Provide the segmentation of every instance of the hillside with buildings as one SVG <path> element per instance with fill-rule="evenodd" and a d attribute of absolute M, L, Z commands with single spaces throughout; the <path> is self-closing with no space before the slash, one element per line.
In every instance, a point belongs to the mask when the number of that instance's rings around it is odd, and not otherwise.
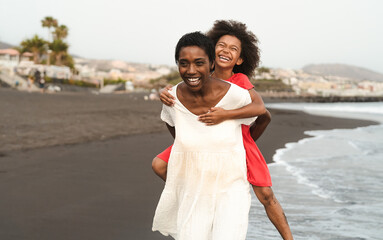
<path fill-rule="evenodd" d="M 7 84 L 13 86 L 10 80 L 15 73 L 26 79 L 28 75 L 33 77 L 34 73 L 37 71 L 44 74 L 45 79 L 48 84 L 53 83 L 68 83 L 80 86 L 93 86 L 101 88 L 108 84 L 130 82 L 130 86 L 151 88 L 150 79 L 156 78 L 169 73 L 175 68 L 165 65 L 139 63 L 133 63 L 120 60 L 101 60 L 85 58 L 73 55 L 74 69 L 67 66 L 58 66 L 51 64 L 34 63 L 33 58 L 31 53 L 25 52 L 22 54 L 10 44 L 0 42 L 0 70 L 3 74 L 3 82 L 6 77 L 8 80 Z M 14 81 L 14 85 L 19 85 L 23 83 L 22 79 L 18 78 Z M 41 58 L 44 58 L 44 54 L 41 54 Z M 7 77 L 4 74 L 11 75 Z"/>
<path fill-rule="evenodd" d="M 303 67 L 303 71 L 310 74 L 322 76 L 335 76 L 347 78 L 356 80 L 383 81 L 383 74 L 375 72 L 365 68 L 343 64 L 311 64 Z"/>
<path fill-rule="evenodd" d="M 21 54 L 9 44 L 0 42 L 0 70 L 3 75 L 3 80 L 7 78 L 8 85 L 12 86 L 11 77 L 4 75 L 8 72 L 11 76 L 16 73 L 25 78 L 37 70 L 44 74 L 48 84 L 61 83 L 97 87 L 101 89 L 107 84 L 120 84 L 119 88 L 113 88 L 109 86 L 111 92 L 115 89 L 124 89 L 132 90 L 136 88 L 158 89 L 169 83 L 175 84 L 181 80 L 175 66 L 135 63 L 118 60 L 103 60 L 91 59 L 73 56 L 74 66 L 73 70 L 68 67 L 34 63 L 31 54 L 25 53 Z M 356 96 L 379 97 L 383 96 L 383 75 L 363 68 L 340 64 L 318 64 L 316 65 L 308 65 L 301 69 L 277 69 L 262 67 L 257 69 L 254 76 L 251 80 L 257 90 L 266 96 L 284 96 L 288 97 L 297 96 L 314 96 L 327 97 L 338 96 L 343 97 Z M 14 85 L 20 84 L 23 80 L 18 78 Z"/>
<path fill-rule="evenodd" d="M 356 67 L 347 66 L 347 68 L 342 65 L 335 67 L 329 68 L 327 64 L 327 67 L 321 66 L 306 68 L 300 70 L 284 69 L 271 69 L 269 73 L 262 73 L 266 78 L 275 79 L 280 79 L 284 83 L 292 88 L 297 95 L 302 95 L 321 96 L 325 97 L 330 96 L 376 96 L 380 97 L 383 96 L 383 81 L 380 81 L 379 74 L 372 74 L 373 72 L 369 70 Z M 350 74 L 346 75 L 344 68 L 356 74 Z M 324 69 L 332 69 L 327 71 L 323 70 Z M 341 71 L 342 70 L 335 71 L 337 69 L 344 69 Z M 263 76 L 259 77 L 256 78 L 264 78 Z"/>
<path fill-rule="evenodd" d="M 77 72 L 75 78 L 79 80 L 94 81 L 100 81 L 105 79 L 112 80 L 119 80 L 130 81 L 134 84 L 138 86 L 145 86 L 149 83 L 150 79 L 157 78 L 163 75 L 171 73 L 172 67 L 165 65 L 146 64 L 140 63 L 134 63 L 118 60 L 99 60 L 83 58 L 76 57 L 74 58 L 75 64 L 75 68 Z"/>

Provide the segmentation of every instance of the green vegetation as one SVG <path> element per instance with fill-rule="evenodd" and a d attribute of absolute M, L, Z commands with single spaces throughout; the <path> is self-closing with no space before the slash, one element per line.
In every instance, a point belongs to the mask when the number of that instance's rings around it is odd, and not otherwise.
<path fill-rule="evenodd" d="M 54 58 L 54 63 L 57 65 L 62 65 L 62 60 L 64 55 L 66 55 L 69 45 L 62 40 L 60 39 L 56 39 L 52 41 L 54 42 L 49 43 L 49 49 L 51 49 L 54 54 L 55 60 Z"/>
<path fill-rule="evenodd" d="M 50 65 L 51 64 L 60 66 L 64 65 L 70 67 L 73 71 L 74 67 L 74 62 L 72 58 L 68 53 L 69 44 L 63 40 L 68 37 L 69 30 L 67 26 L 58 24 L 58 20 L 52 17 L 48 16 L 41 20 L 42 27 L 48 28 L 50 39 L 51 40 L 47 41 L 37 35 L 29 39 L 25 39 L 20 43 L 20 47 L 14 48 L 19 51 L 21 54 L 25 52 L 31 52 L 33 55 L 33 59 L 35 64 L 39 64 L 41 63 Z M 39 60 L 44 56 L 47 60 Z"/>
<path fill-rule="evenodd" d="M 179 74 L 178 71 L 174 71 L 166 75 L 162 76 L 158 78 L 152 79 L 150 80 L 150 84 L 153 85 L 154 88 L 162 88 L 169 84 L 174 85 L 175 85 L 182 81 L 182 79 Z"/>
<path fill-rule="evenodd" d="M 291 92 L 293 91 L 291 87 L 291 86 L 285 84 L 279 79 L 270 79 L 272 80 L 264 79 L 251 79 L 251 83 L 253 84 L 256 91 L 261 92 L 266 92 L 270 91 L 279 92 Z"/>
<path fill-rule="evenodd" d="M 31 52 L 33 55 L 33 59 L 35 64 L 41 63 L 40 62 L 40 57 L 45 51 L 45 47 L 47 43 L 47 41 L 46 41 L 38 36 L 39 35 L 34 35 L 34 37 L 30 39 L 26 39 L 20 43 L 20 47 L 19 48 L 21 53 L 27 52 Z"/>
<path fill-rule="evenodd" d="M 104 79 L 104 86 L 109 85 L 124 83 L 129 80 L 123 80 L 125 79 L 118 78 L 117 80 L 109 79 Z"/>
<path fill-rule="evenodd" d="M 256 70 L 259 74 L 266 73 L 270 73 L 270 69 L 265 67 L 258 67 L 260 68 L 256 68 L 258 69 Z"/>
<path fill-rule="evenodd" d="M 45 17 L 42 21 L 41 19 L 42 27 L 44 27 L 48 28 L 49 34 L 52 35 L 53 35 L 53 30 L 52 32 L 51 28 L 55 28 L 58 27 L 58 21 L 52 17 L 49 16 Z"/>
<path fill-rule="evenodd" d="M 69 31 L 66 25 L 62 25 L 55 27 L 55 31 L 53 32 L 53 36 L 55 40 L 61 40 L 67 37 L 68 35 L 68 31 Z"/>
<path fill-rule="evenodd" d="M 57 83 L 70 85 L 84 87 L 98 88 L 98 84 L 97 86 L 96 84 L 83 81 L 81 81 L 70 79 L 53 79 L 49 77 L 45 77 L 46 84 L 47 83 Z"/>

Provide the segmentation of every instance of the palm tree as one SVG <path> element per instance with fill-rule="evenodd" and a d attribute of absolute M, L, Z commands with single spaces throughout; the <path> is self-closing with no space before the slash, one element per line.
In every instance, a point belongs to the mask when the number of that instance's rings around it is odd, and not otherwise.
<path fill-rule="evenodd" d="M 68 36 L 69 28 L 65 25 L 59 25 L 57 19 L 50 16 L 48 16 L 41 20 L 42 26 L 48 28 L 51 37 L 50 41 L 46 43 L 45 50 L 48 50 L 48 64 L 50 63 L 51 57 L 49 52 L 52 51 L 52 59 L 55 65 L 59 65 L 66 64 L 73 65 L 73 60 L 67 52 L 69 47 L 67 43 L 62 40 Z"/>
<path fill-rule="evenodd" d="M 74 63 L 74 61 L 71 55 L 67 53 L 65 53 L 62 57 L 62 64 L 66 66 L 67 66 L 73 70 L 75 70 Z"/>
<path fill-rule="evenodd" d="M 32 52 L 35 65 L 36 64 L 40 63 L 39 62 L 40 55 L 44 53 L 46 49 L 45 47 L 46 41 L 38 36 L 39 35 L 34 35 L 34 37 L 30 39 L 26 39 L 20 43 L 23 50 L 24 51 L 28 51 Z"/>
<path fill-rule="evenodd" d="M 62 65 L 62 57 L 66 54 L 69 47 L 69 45 L 60 39 L 55 39 L 51 44 L 50 42 L 49 47 L 52 51 L 55 58 L 55 65 Z"/>
<path fill-rule="evenodd" d="M 60 39 L 59 40 L 66 38 L 68 35 L 68 31 L 69 31 L 66 25 L 61 25 L 57 27 L 56 26 L 54 33 L 53 32 L 54 36 L 54 39 L 56 40 Z"/>
<path fill-rule="evenodd" d="M 52 27 L 55 28 L 58 26 L 58 21 L 52 17 L 49 16 L 45 17 L 42 21 L 41 19 L 42 27 L 47 27 L 49 32 L 49 34 L 52 38 L 53 40 L 53 34 L 51 30 Z"/>

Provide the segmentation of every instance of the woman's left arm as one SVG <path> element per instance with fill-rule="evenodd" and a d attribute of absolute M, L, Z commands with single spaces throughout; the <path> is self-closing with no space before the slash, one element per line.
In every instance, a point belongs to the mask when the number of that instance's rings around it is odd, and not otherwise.
<path fill-rule="evenodd" d="M 175 139 L 176 134 L 175 129 L 175 127 L 170 126 L 167 122 L 166 125 L 168 129 L 168 130 L 174 139 Z"/>
<path fill-rule="evenodd" d="M 254 89 L 250 89 L 249 92 L 252 102 L 249 104 L 240 108 L 231 110 L 226 110 L 222 108 L 215 107 L 210 109 L 208 113 L 200 115 L 199 120 L 207 125 L 213 125 L 218 124 L 226 120 L 233 119 L 238 119 L 254 117 L 259 116 L 266 113 L 266 109 L 264 105 L 263 101 L 261 97 Z"/>

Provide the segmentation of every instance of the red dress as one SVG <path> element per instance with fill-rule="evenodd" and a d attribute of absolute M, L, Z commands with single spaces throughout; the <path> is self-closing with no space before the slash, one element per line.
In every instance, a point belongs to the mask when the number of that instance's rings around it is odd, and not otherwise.
<path fill-rule="evenodd" d="M 244 147 L 246 151 L 247 173 L 247 179 L 252 185 L 259 186 L 263 187 L 272 186 L 269 170 L 263 156 L 260 151 L 250 134 L 250 126 L 242 125 L 242 131 Z M 247 76 L 241 73 L 236 73 L 230 78 L 225 81 L 227 81 L 235 84 L 245 89 L 249 90 L 253 88 L 253 86 L 249 80 Z M 170 156 L 172 145 L 165 150 L 161 153 L 156 156 L 166 162 L 168 162 Z"/>

